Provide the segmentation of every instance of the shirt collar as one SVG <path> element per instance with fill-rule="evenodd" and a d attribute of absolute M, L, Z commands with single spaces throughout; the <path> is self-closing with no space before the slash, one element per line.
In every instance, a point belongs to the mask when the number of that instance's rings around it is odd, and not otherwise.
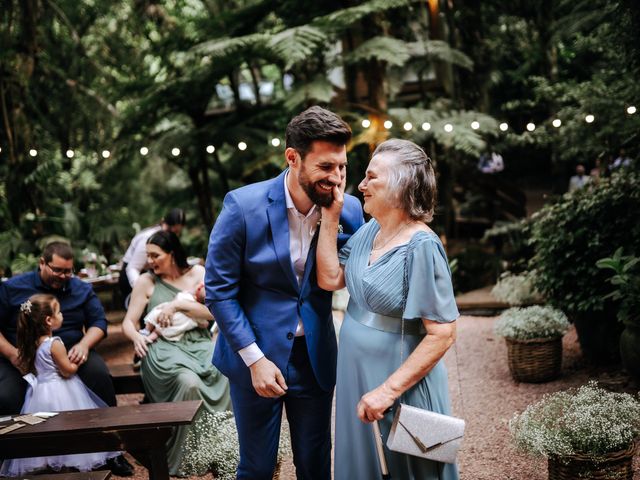
<path fill-rule="evenodd" d="M 287 209 L 293 209 L 295 214 L 303 215 L 306 219 L 313 215 L 320 213 L 318 207 L 315 203 L 306 215 L 303 214 L 297 210 L 290 194 L 287 182 L 288 176 L 290 172 L 289 169 L 284 176 L 284 184 L 285 200 Z"/>
<path fill-rule="evenodd" d="M 67 293 L 71 291 L 71 278 L 65 283 L 61 289 L 54 289 L 42 281 L 40 274 L 40 268 L 38 267 L 34 272 L 34 284 L 36 289 L 49 292 L 53 294 L 60 293 Z"/>

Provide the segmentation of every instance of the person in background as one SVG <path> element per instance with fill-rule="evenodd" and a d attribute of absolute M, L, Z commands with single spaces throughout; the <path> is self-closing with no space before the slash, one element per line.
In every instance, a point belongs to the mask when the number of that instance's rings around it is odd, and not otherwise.
<path fill-rule="evenodd" d="M 109 371 L 104 361 L 93 349 L 106 335 L 107 325 L 104 309 L 91 286 L 73 275 L 73 249 L 65 242 L 52 242 L 45 247 L 37 270 L 12 277 L 0 285 L 0 414 L 15 414 L 21 410 L 28 384 L 22 377 L 16 341 L 17 323 L 20 307 L 31 295 L 41 293 L 52 294 L 57 300 L 65 319 L 64 324 L 53 333 L 63 341 L 69 360 L 78 366 L 77 374 L 84 384 L 96 394 L 109 406 L 116 406 L 116 396 Z M 122 455 L 111 460 L 110 471 L 121 476 L 133 475 L 133 468 Z"/>
<path fill-rule="evenodd" d="M 230 379 L 233 405 L 240 446 L 240 460 L 237 471 L 237 479 L 270 480 L 275 470 L 283 407 L 288 420 L 297 479 L 331 479 L 331 417 L 337 346 L 331 311 L 331 294 L 317 287 L 315 271 L 315 236 L 320 218 L 320 206 L 332 203 L 332 188 L 345 180 L 347 159 L 346 146 L 351 137 L 351 128 L 335 113 L 316 106 L 308 109 L 292 119 L 287 126 L 285 157 L 289 168 L 275 178 L 231 191 L 225 197 L 222 211 L 211 233 L 206 261 L 206 302 L 220 329 L 212 362 Z M 341 219 L 342 231 L 333 235 L 332 241 L 341 245 L 363 222 L 361 206 L 356 198 L 346 195 Z"/>
<path fill-rule="evenodd" d="M 578 164 L 576 167 L 576 174 L 570 178 L 568 189 L 569 193 L 584 187 L 591 181 L 591 177 L 586 175 L 585 168 L 583 164 Z"/>
<path fill-rule="evenodd" d="M 29 385 L 25 401 L 20 413 L 54 412 L 73 411 L 106 407 L 107 405 L 88 388 L 77 375 L 78 365 L 69 360 L 66 349 L 60 337 L 54 336 L 52 332 L 60 329 L 63 324 L 63 318 L 59 303 L 52 294 L 34 294 L 21 305 L 17 329 L 18 359 L 22 371 L 27 373 L 24 377 Z M 0 472 L 0 476 L 22 476 L 47 468 L 58 471 L 64 468 L 72 468 L 82 471 L 89 471 L 107 464 L 108 460 L 120 456 L 122 452 L 100 452 L 94 453 L 61 455 L 45 457 L 35 457 L 4 460 Z"/>
<path fill-rule="evenodd" d="M 123 257 L 123 263 L 119 279 L 119 285 L 126 307 L 128 303 L 128 298 L 136 282 L 147 266 L 146 250 L 145 249 L 147 240 L 155 233 L 159 231 L 170 231 L 179 236 L 186 222 L 184 209 L 174 208 L 162 219 L 160 223 L 142 230 L 131 240 L 130 244 Z"/>
<path fill-rule="evenodd" d="M 589 175 L 594 185 L 597 185 L 600 181 L 601 176 L 602 178 L 602 163 L 600 158 L 599 157 L 595 159 L 594 167 L 590 170 Z"/>
<path fill-rule="evenodd" d="M 632 165 L 632 159 L 626 155 L 626 152 L 624 148 L 620 148 L 618 157 L 614 159 L 613 163 L 609 166 L 612 171 L 622 168 L 626 168 Z"/>

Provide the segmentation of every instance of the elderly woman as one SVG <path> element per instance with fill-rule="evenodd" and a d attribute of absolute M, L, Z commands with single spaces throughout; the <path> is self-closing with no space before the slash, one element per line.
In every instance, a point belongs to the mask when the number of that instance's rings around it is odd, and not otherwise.
<path fill-rule="evenodd" d="M 208 327 L 208 322 L 213 320 L 210 311 L 201 303 L 176 298 L 178 292 L 195 290 L 204 280 L 204 269 L 201 265 L 189 266 L 186 256 L 178 238 L 173 232 L 160 231 L 151 235 L 146 244 L 147 261 L 152 271 L 142 275 L 134 286 L 130 303 L 123 322 L 123 332 L 133 343 L 136 354 L 142 357 L 141 373 L 146 395 L 153 402 L 167 402 L 187 400 L 203 400 L 203 410 L 212 413 L 231 409 L 231 405 L 228 380 L 211 363 L 214 345 Z M 162 337 L 154 339 L 139 332 L 135 325 L 145 310 L 149 311 L 161 304 L 165 304 L 157 320 L 165 327 L 171 325 L 173 314 L 179 311 L 194 319 L 200 327 L 187 331 L 178 341 L 170 341 Z M 166 446 L 170 475 L 201 474 L 205 472 L 186 472 L 183 462 L 186 453 L 185 442 L 190 431 L 198 437 L 207 433 L 198 427 L 199 418 L 191 426 L 176 427 Z"/>
<path fill-rule="evenodd" d="M 381 478 L 370 421 L 379 420 L 384 442 L 388 436 L 393 414 L 384 412 L 398 401 L 443 414 L 450 414 L 447 374 L 442 358 L 455 339 L 455 321 L 459 315 L 455 302 L 446 254 L 438 237 L 426 224 L 433 216 L 436 194 L 435 176 L 430 160 L 420 147 L 409 141 L 393 139 L 380 144 L 373 154 L 364 178 L 358 187 L 364 197 L 364 211 L 374 218 L 353 235 L 338 255 L 335 241 L 342 202 L 342 188 L 334 187 L 334 200 L 331 206 L 323 209 L 317 252 L 318 285 L 327 290 L 338 290 L 346 285 L 351 296 L 340 334 L 336 394 L 335 479 Z M 451 480 L 459 478 L 456 466 L 387 451 L 386 457 L 392 479 Z"/>

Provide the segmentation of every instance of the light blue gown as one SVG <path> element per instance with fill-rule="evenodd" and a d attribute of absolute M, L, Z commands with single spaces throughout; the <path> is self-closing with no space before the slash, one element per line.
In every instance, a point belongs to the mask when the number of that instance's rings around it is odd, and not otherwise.
<path fill-rule="evenodd" d="M 356 406 L 362 395 L 382 384 L 400 366 L 401 346 L 401 316 L 405 317 L 405 328 L 403 354 L 405 360 L 425 336 L 421 318 L 442 322 L 452 322 L 459 316 L 454 297 L 450 272 L 444 249 L 438 237 L 434 233 L 417 232 L 407 244 L 398 246 L 384 254 L 371 265 L 368 264 L 373 240 L 380 227 L 373 219 L 352 236 L 340 253 L 340 263 L 345 266 L 346 285 L 351 296 L 339 338 L 336 396 L 335 455 L 335 480 L 373 480 L 381 478 L 371 425 L 359 421 L 356 412 Z M 386 441 L 393 417 L 392 411 L 379 423 L 385 447 L 386 458 L 392 478 L 406 480 L 455 480 L 459 477 L 456 465 L 439 463 L 389 451 L 386 447 Z M 446 369 L 442 360 L 424 378 L 401 397 L 403 403 L 445 414 L 451 413 Z M 408 291 L 405 309 L 402 316 L 404 274 L 406 254 L 411 251 L 407 279 Z"/>

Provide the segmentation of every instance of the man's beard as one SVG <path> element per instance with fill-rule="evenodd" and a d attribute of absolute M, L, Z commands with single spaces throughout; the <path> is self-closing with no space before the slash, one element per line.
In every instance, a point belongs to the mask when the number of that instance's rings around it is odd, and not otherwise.
<path fill-rule="evenodd" d="M 303 168 L 298 175 L 298 180 L 299 184 L 313 203 L 321 207 L 329 207 L 333 201 L 333 191 L 329 191 L 317 190 L 316 185 L 320 182 L 311 183 L 308 178 Z"/>

